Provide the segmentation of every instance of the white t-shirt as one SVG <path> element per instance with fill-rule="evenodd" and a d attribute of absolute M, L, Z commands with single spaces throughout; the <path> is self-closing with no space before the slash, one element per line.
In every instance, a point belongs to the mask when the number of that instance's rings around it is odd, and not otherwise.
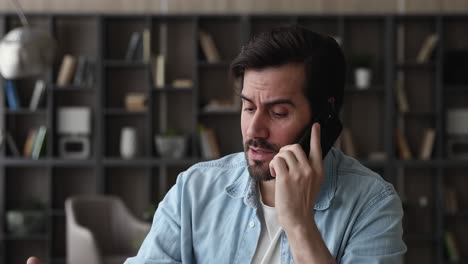
<path fill-rule="evenodd" d="M 261 207 L 259 208 L 260 212 L 259 215 L 261 222 L 261 229 L 260 236 L 254 256 L 252 260 L 252 264 L 278 264 L 281 262 L 280 255 L 280 249 L 281 227 L 278 223 L 276 209 L 273 207 L 268 206 L 264 204 L 259 194 Z"/>

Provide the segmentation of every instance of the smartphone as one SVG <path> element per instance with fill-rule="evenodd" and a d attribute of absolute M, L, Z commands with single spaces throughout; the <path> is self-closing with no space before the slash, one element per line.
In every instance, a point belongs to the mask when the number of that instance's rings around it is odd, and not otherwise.
<path fill-rule="evenodd" d="M 298 142 L 301 146 L 306 154 L 309 155 L 310 149 L 311 132 L 312 126 L 315 122 L 319 122 L 321 129 L 321 135 L 320 142 L 322 150 L 322 159 L 324 159 L 335 142 L 338 138 L 342 130 L 342 124 L 336 114 L 332 113 L 326 113 L 313 119 L 311 123 L 307 127 L 304 133 Z"/>

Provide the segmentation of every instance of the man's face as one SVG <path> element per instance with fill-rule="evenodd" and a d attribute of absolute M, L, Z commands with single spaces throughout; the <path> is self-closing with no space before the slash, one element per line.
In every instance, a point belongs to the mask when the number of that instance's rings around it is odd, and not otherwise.
<path fill-rule="evenodd" d="M 262 69 L 248 69 L 244 74 L 244 82 L 241 96 L 242 102 L 241 127 L 246 158 L 249 165 L 249 171 L 251 176 L 260 181 L 273 179 L 269 171 L 269 163 L 282 146 L 294 143 L 299 139 L 303 131 L 311 118 L 309 102 L 304 95 L 303 90 L 305 77 L 303 65 L 290 63 L 279 67 L 270 67 Z"/>

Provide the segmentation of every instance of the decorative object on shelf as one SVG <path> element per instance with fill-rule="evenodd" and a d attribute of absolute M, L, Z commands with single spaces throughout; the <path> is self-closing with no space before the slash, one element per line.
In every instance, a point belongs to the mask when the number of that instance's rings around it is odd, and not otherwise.
<path fill-rule="evenodd" d="M 426 195 L 422 195 L 418 197 L 418 206 L 421 208 L 427 208 L 429 204 L 429 200 L 427 196 Z"/>
<path fill-rule="evenodd" d="M 187 147 L 187 140 L 186 136 L 176 132 L 177 131 L 170 130 L 169 129 L 167 133 L 155 135 L 154 138 L 155 145 L 158 155 L 163 158 L 171 158 L 178 159 L 183 157 L 186 155 Z"/>
<path fill-rule="evenodd" d="M 77 159 L 85 159 L 89 157 L 90 153 L 91 116 L 91 111 L 89 107 L 60 107 L 58 110 L 58 120 L 57 131 L 60 137 L 59 142 L 59 154 L 62 158 Z"/>
<path fill-rule="evenodd" d="M 367 89 L 370 87 L 372 76 L 372 72 L 371 68 L 372 62 L 372 56 L 370 55 L 356 55 L 352 57 L 352 63 L 354 70 L 354 77 L 355 85 L 357 89 Z"/>
<path fill-rule="evenodd" d="M 455 108 L 453 109 L 448 109 L 447 112 L 446 134 L 447 136 L 447 154 L 449 158 L 468 159 L 468 108 Z"/>
<path fill-rule="evenodd" d="M 6 223 L 7 229 L 9 234 L 15 236 L 39 235 L 45 233 L 46 228 L 47 214 L 46 216 L 45 206 L 42 202 L 38 202 L 37 199 L 31 199 L 25 202 L 20 208 L 14 210 L 10 210 L 6 212 Z"/>
<path fill-rule="evenodd" d="M 14 29 L 7 33 L 0 42 L 0 74 L 6 79 L 15 79 L 42 75 L 49 69 L 53 62 L 55 50 L 55 42 L 52 36 L 46 31 L 30 26 L 18 1 L 16 0 L 11 0 L 15 8 L 16 12 L 23 26 Z"/>
<path fill-rule="evenodd" d="M 127 93 L 125 97 L 125 108 L 127 111 L 136 112 L 142 112 L 146 110 L 146 105 L 147 99 L 145 94 L 141 93 Z"/>
<path fill-rule="evenodd" d="M 136 128 L 127 126 L 128 127 L 124 127 L 121 129 L 120 140 L 120 154 L 122 158 L 127 159 L 131 159 L 135 157 L 138 153 L 137 131 Z"/>
<path fill-rule="evenodd" d="M 449 263 L 459 263 L 461 259 L 458 245 L 457 244 L 454 233 L 450 231 L 446 231 L 444 237 L 446 250 Z"/>

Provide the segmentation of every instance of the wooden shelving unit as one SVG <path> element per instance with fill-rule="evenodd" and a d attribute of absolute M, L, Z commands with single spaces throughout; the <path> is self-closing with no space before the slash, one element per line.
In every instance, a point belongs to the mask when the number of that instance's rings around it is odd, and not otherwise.
<path fill-rule="evenodd" d="M 0 263 L 24 263 L 25 258 L 33 253 L 49 263 L 65 263 L 65 225 L 64 202 L 68 196 L 80 194 L 113 194 L 121 197 L 136 216 L 140 217 L 149 206 L 157 204 L 174 183 L 178 174 L 193 164 L 205 160 L 200 154 L 198 123 L 215 129 L 222 155 L 242 151 L 239 111 L 205 111 L 203 107 L 212 99 L 229 100 L 234 99 L 234 84 L 228 73 L 229 64 L 239 52 L 241 47 L 252 35 L 277 25 L 297 23 L 339 39 L 348 59 L 363 53 L 372 55 L 372 86 L 366 90 L 358 90 L 353 83 L 352 65 L 348 65 L 348 77 L 342 114 L 343 124 L 351 130 L 358 159 L 396 185 L 405 204 L 404 237 L 408 247 L 406 262 L 447 263 L 444 235 L 447 230 L 453 231 L 463 259 L 468 258 L 467 222 L 468 198 L 463 188 L 467 183 L 468 161 L 448 159 L 446 151 L 447 137 L 445 132 L 446 110 L 452 107 L 468 107 L 468 85 L 445 85 L 443 68 L 445 51 L 452 49 L 468 49 L 468 37 L 463 32 L 468 25 L 467 15 L 309 15 L 305 14 L 235 15 L 114 15 L 89 14 L 30 14 L 29 19 L 31 24 L 49 31 L 55 36 L 59 47 L 58 58 L 49 77 L 45 101 L 38 111 L 29 111 L 26 104 L 31 98 L 34 80 L 21 80 L 16 84 L 23 107 L 16 111 L 9 110 L 4 91 L 0 95 L 0 128 L 10 132 L 21 151 L 29 130 L 40 125 L 48 127 L 45 152 L 39 160 L 11 156 L 11 151 L 4 147 L 0 156 Z M 57 109 L 63 106 L 89 106 L 92 112 L 91 156 L 86 160 L 64 160 L 58 154 Z M 8 234 L 5 220 L 6 212 L 17 208 L 28 199 L 40 200 L 46 205 L 47 223 L 44 233 L 19 237 Z M 149 29 L 151 53 L 166 55 L 166 84 L 161 88 L 154 87 L 153 65 L 146 61 L 126 61 L 125 56 L 131 33 Z M 85 55 L 95 63 L 95 81 L 92 87 L 69 86 L 57 87 L 55 83 L 63 54 Z M 432 160 L 399 160 L 394 134 L 400 119 L 404 122 L 404 134 L 415 157 L 420 147 L 423 129 L 431 127 L 437 131 Z M 175 129 L 189 136 L 189 148 L 184 158 L 175 160 L 158 157 L 153 136 L 168 129 Z M 139 153 L 135 159 L 123 160 L 119 153 L 120 129 L 126 125 L 137 128 Z M 208 31 L 219 49 L 221 62 L 210 63 L 203 59 L 198 42 L 198 30 Z M 398 71 L 405 73 L 405 86 L 410 108 L 407 114 L 398 113 L 394 89 Z M 432 33 L 438 34 L 440 39 L 432 58 L 425 64 L 416 63 L 416 57 L 425 38 Z M 140 112 L 130 112 L 124 109 L 124 95 L 129 92 L 139 92 L 147 96 L 146 110 Z M 461 211 L 454 214 L 445 213 L 444 190 L 446 186 L 456 188 Z M 0 36 L 21 24 L 13 13 L 0 14 Z M 397 30 L 402 25 L 405 31 L 405 61 L 397 61 Z M 172 87 L 172 81 L 180 78 L 192 80 L 193 86 L 185 90 Z M 387 159 L 380 161 L 368 160 L 371 152 L 383 152 Z"/>

